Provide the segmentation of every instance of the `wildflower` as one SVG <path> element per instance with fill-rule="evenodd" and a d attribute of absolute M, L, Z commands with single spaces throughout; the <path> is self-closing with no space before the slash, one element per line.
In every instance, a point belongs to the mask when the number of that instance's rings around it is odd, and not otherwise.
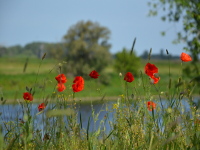
<path fill-rule="evenodd" d="M 100 76 L 97 71 L 93 70 L 89 75 L 90 77 L 95 79 L 99 77 L 97 76 Z"/>
<path fill-rule="evenodd" d="M 192 61 L 192 60 L 191 56 L 185 53 L 181 53 L 180 59 L 185 62 Z"/>
<path fill-rule="evenodd" d="M 159 83 L 157 82 L 161 79 L 160 78 L 158 75 L 158 68 L 153 64 L 147 63 L 145 67 L 145 73 L 150 77 L 152 85 L 153 84 Z"/>
<path fill-rule="evenodd" d="M 167 108 L 167 112 L 170 113 L 174 112 L 173 111 L 172 108 L 168 107 L 170 108 Z"/>
<path fill-rule="evenodd" d="M 119 105 L 118 107 L 118 104 L 114 103 L 116 104 L 113 104 L 113 109 L 118 109 Z"/>
<path fill-rule="evenodd" d="M 46 106 L 45 105 L 44 103 L 40 103 L 42 104 L 38 105 L 38 111 L 40 111 L 44 110 Z"/>
<path fill-rule="evenodd" d="M 65 75 L 63 74 L 60 74 L 54 78 L 56 79 L 58 83 L 66 83 L 67 81 L 67 79 Z"/>
<path fill-rule="evenodd" d="M 119 76 L 122 77 L 122 73 L 120 71 Z"/>
<path fill-rule="evenodd" d="M 134 77 L 131 72 L 127 72 L 125 75 L 124 80 L 127 82 L 132 82 L 134 79 Z"/>
<path fill-rule="evenodd" d="M 154 84 L 158 83 L 158 82 L 160 79 L 160 77 L 153 76 L 149 77 L 151 78 L 151 83 Z"/>
<path fill-rule="evenodd" d="M 145 67 L 145 73 L 149 76 L 151 77 L 152 76 L 156 73 L 158 73 L 158 68 L 153 64 L 147 63 Z"/>
<path fill-rule="evenodd" d="M 83 90 L 84 88 L 84 80 L 81 76 L 77 76 L 77 78 L 76 76 L 73 82 L 74 84 L 72 86 L 74 92 L 79 92 Z"/>
<path fill-rule="evenodd" d="M 58 82 L 57 87 L 58 92 L 61 92 L 65 90 L 66 88 L 64 84 L 63 83 L 59 83 Z"/>
<path fill-rule="evenodd" d="M 33 97 L 31 93 L 27 92 L 23 93 L 23 95 L 24 101 L 25 99 L 28 103 L 29 102 L 33 100 Z"/>
<path fill-rule="evenodd" d="M 155 103 L 152 101 L 147 101 L 146 105 L 147 105 L 148 110 L 151 111 L 155 109 L 156 109 L 156 103 Z"/>
<path fill-rule="evenodd" d="M 124 98 L 124 95 L 123 94 L 118 96 L 122 97 L 120 98 Z"/>

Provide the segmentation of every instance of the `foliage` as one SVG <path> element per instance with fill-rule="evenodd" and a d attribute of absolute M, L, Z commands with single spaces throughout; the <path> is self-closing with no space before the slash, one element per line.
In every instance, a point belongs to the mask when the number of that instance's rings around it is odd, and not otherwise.
<path fill-rule="evenodd" d="M 99 72 L 101 72 L 105 66 L 109 64 L 111 60 L 111 56 L 109 52 L 110 45 L 108 41 L 110 35 L 110 31 L 105 27 L 99 25 L 98 23 L 94 23 L 90 21 L 84 22 L 85 21 L 80 21 L 69 29 L 67 33 L 64 37 L 66 55 L 67 59 L 67 72 L 69 72 L 75 75 L 85 75 L 89 72 L 95 69 Z"/>
<path fill-rule="evenodd" d="M 55 44 L 51 43 L 47 43 L 49 44 L 46 44 L 45 49 L 46 54 L 47 52 L 47 57 L 49 58 L 53 58 L 57 60 L 62 59 L 64 59 L 64 55 L 63 44 L 61 43 L 53 43 Z"/>
<path fill-rule="evenodd" d="M 17 45 L 8 47 L 2 46 L 0 46 L 0 57 L 34 57 L 41 58 L 44 53 L 46 52 L 48 58 L 61 59 L 63 58 L 63 53 L 64 53 L 62 45 L 62 43 L 55 43 L 37 42 L 31 42 L 33 43 L 29 43 L 24 46 Z"/>
<path fill-rule="evenodd" d="M 26 44 L 24 48 L 25 52 L 29 51 L 33 54 L 37 56 L 39 58 L 41 58 L 44 53 L 44 44 L 41 42 L 34 42 Z"/>
<path fill-rule="evenodd" d="M 160 18 L 164 21 L 167 20 L 171 22 L 177 22 L 182 21 L 183 29 L 184 32 L 180 31 L 177 32 L 177 38 L 175 41 L 175 43 L 183 42 L 182 41 L 187 43 L 187 47 L 185 47 L 185 49 L 190 51 L 192 55 L 193 59 L 193 69 L 192 67 L 191 72 L 195 72 L 197 74 L 195 75 L 200 75 L 200 70 L 195 66 L 200 62 L 198 62 L 200 51 L 200 32 L 199 34 L 200 28 L 200 5 L 199 0 L 192 0 L 188 1 L 184 0 L 158 0 L 153 2 L 148 2 L 151 7 L 150 13 L 149 14 L 153 16 L 158 14 L 158 9 L 159 11 L 161 7 L 163 9 L 162 10 L 167 13 Z"/>
<path fill-rule="evenodd" d="M 22 53 L 23 51 L 23 47 L 19 46 L 21 45 L 15 45 L 17 46 L 12 46 L 8 48 L 3 46 L 0 46 L 0 57 L 7 56 L 15 56 Z"/>
<path fill-rule="evenodd" d="M 131 55 L 130 52 L 129 50 L 128 52 L 128 50 L 124 48 L 122 51 L 123 52 L 118 52 L 115 56 L 115 61 L 114 68 L 115 68 L 117 72 L 125 74 L 126 72 L 130 72 L 137 76 L 139 73 L 139 71 L 138 71 L 140 67 L 140 58 L 136 56 L 135 52 L 134 51 Z"/>

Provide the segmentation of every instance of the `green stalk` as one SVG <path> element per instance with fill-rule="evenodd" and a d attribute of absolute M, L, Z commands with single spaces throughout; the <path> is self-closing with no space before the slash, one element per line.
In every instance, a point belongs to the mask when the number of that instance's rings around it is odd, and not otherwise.
<path fill-rule="evenodd" d="M 160 102 L 162 107 L 162 110 L 164 110 L 164 109 L 161 99 L 160 93 L 158 89 L 156 88 L 155 84 L 153 84 L 155 88 L 158 93 Z"/>
<path fill-rule="evenodd" d="M 89 116 L 87 127 L 87 142 L 89 139 L 89 134 L 90 122 L 90 118 Z"/>
<path fill-rule="evenodd" d="M 35 92 L 35 88 L 37 81 L 40 69 L 43 59 L 41 59 L 40 62 L 37 73 L 36 78 L 34 85 L 33 94 L 33 96 Z"/>

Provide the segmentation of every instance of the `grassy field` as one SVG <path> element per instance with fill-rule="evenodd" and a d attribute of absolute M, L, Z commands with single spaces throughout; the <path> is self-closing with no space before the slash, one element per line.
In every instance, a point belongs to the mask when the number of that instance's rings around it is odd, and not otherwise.
<path fill-rule="evenodd" d="M 55 91 L 56 85 L 56 80 L 54 79 L 58 72 L 57 66 L 60 62 L 56 60 L 50 59 L 45 59 L 42 61 L 36 58 L 30 58 L 27 60 L 27 58 L 0 58 L 0 93 L 5 99 L 10 100 L 22 99 L 22 95 L 26 90 L 26 86 L 30 88 L 35 88 L 36 92 L 34 97 L 38 99 L 45 99 L 45 97 L 50 96 Z M 91 79 L 87 82 L 85 82 L 85 87 L 83 92 L 77 93 L 76 97 L 101 97 L 105 95 L 108 97 L 117 97 L 123 93 L 125 89 L 124 88 L 124 84 L 123 77 L 120 77 L 118 72 L 115 72 L 112 66 L 107 66 L 104 71 L 107 76 L 109 81 L 110 81 L 109 85 L 103 85 L 98 82 L 98 80 L 91 80 Z M 167 60 L 151 60 L 150 62 L 156 65 L 159 69 L 159 74 L 161 78 L 160 83 L 159 81 L 158 87 L 161 92 L 166 89 L 169 83 L 169 65 L 170 67 L 170 75 L 173 79 L 173 83 L 178 81 L 178 78 L 181 74 L 180 70 L 181 62 L 180 60 L 174 60 L 169 63 Z M 133 87 L 130 93 L 135 93 L 136 89 L 142 96 L 144 91 L 141 83 L 143 79 L 146 84 L 149 82 L 148 77 L 144 73 L 144 67 L 147 61 L 142 59 L 141 64 L 140 72 L 142 72 L 141 77 L 135 77 L 135 81 L 130 85 Z M 71 87 L 73 78 L 68 78 L 67 89 L 65 93 L 71 96 L 72 91 Z M 150 91 L 154 94 L 158 94 L 158 91 L 153 88 Z M 95 90 L 94 92 L 90 92 L 91 88 Z M 27 64 L 24 72 L 24 67 L 27 62 Z M 133 88 L 137 85 L 137 89 Z"/>

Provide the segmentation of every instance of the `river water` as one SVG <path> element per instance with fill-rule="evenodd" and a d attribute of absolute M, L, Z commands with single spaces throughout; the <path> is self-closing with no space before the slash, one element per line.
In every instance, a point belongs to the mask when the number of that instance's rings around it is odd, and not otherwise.
<path fill-rule="evenodd" d="M 113 109 L 113 104 L 117 102 L 118 101 L 108 101 L 106 102 L 100 101 L 96 102 L 88 103 L 83 103 L 77 104 L 77 113 L 78 121 L 80 124 L 80 116 L 81 114 L 82 126 L 82 127 L 86 129 L 88 125 L 88 120 L 90 124 L 90 128 L 89 131 L 94 131 L 98 129 L 100 124 L 103 119 L 104 121 L 104 126 L 106 130 L 105 132 L 107 133 L 111 131 L 111 127 L 110 126 L 109 121 L 114 122 L 115 109 Z M 7 122 L 11 121 L 16 122 L 20 120 L 23 120 L 24 115 L 23 114 L 23 110 L 22 106 L 18 104 L 14 105 L 8 105 L 4 104 L 6 105 L 0 105 L 0 123 L 2 127 L 4 135 L 5 133 L 5 128 L 4 123 Z M 41 123 L 44 118 L 42 118 L 42 117 L 46 116 L 41 114 L 37 115 L 38 111 L 38 104 L 32 104 L 31 107 L 31 115 L 34 116 L 34 129 L 38 129 L 41 130 L 43 129 L 45 125 Z M 190 111 L 190 107 L 187 101 L 188 100 L 182 100 L 181 103 L 182 108 L 184 108 L 185 112 L 186 112 Z M 48 105 L 44 112 L 53 107 L 56 104 L 48 104 Z M 166 101 L 162 101 L 162 105 L 166 108 Z M 195 103 L 199 103 L 200 99 L 195 99 Z M 156 104 L 161 107 L 161 106 L 160 102 Z M 94 117 L 95 114 L 96 120 Z M 97 121 L 95 123 L 94 119 L 95 120 Z"/>

